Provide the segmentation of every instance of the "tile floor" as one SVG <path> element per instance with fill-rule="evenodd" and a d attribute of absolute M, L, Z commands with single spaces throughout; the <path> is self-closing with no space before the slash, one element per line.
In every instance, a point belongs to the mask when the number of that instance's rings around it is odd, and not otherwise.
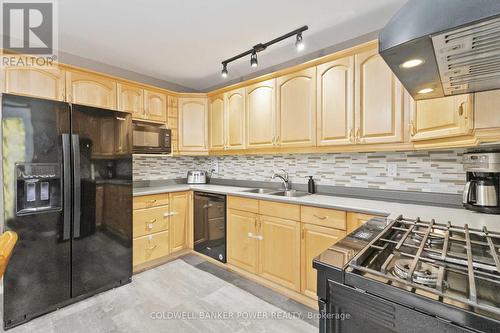
<path fill-rule="evenodd" d="M 9 333 L 30 332 L 70 332 L 75 333 L 106 332 L 232 332 L 318 332 L 318 321 L 309 317 L 317 312 L 273 291 L 208 262 L 195 255 L 188 255 L 182 258 L 134 276 L 131 284 L 106 292 L 31 321 L 8 331 Z M 208 315 L 214 318 L 207 319 Z"/>

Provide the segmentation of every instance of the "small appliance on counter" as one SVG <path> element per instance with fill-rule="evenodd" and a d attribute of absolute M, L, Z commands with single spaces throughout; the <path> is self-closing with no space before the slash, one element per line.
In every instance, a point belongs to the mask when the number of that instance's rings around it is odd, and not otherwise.
<path fill-rule="evenodd" d="M 500 214 L 500 146 L 494 146 L 491 148 L 482 148 L 470 150 L 464 154 L 463 158 L 464 168 L 466 172 L 467 182 L 464 189 L 463 198 L 463 206 L 467 209 L 484 213 Z"/>
<path fill-rule="evenodd" d="M 500 286 L 500 261 L 499 257 L 500 233 L 485 229 L 477 229 L 455 225 L 450 222 L 443 225 L 432 220 L 411 219 L 400 216 L 394 220 L 377 218 L 372 219 L 324 252 L 313 260 L 313 267 L 318 270 L 317 291 L 320 316 L 320 332 L 328 333 L 339 332 L 458 332 L 500 332 L 500 295 L 497 291 Z"/>
<path fill-rule="evenodd" d="M 190 184 L 206 184 L 207 182 L 207 172 L 202 170 L 189 170 L 187 174 L 187 183 Z"/>

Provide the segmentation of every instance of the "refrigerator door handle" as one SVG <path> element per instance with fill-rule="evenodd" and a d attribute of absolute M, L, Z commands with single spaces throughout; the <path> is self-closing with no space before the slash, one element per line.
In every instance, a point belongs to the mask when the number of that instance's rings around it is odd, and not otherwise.
<path fill-rule="evenodd" d="M 81 204 L 81 191 L 80 168 L 80 154 L 79 135 L 73 133 L 72 137 L 73 159 L 73 222 L 73 238 L 80 238 L 80 226 Z"/>
<path fill-rule="evenodd" d="M 71 235 L 71 172 L 70 141 L 70 134 L 62 134 L 63 163 L 63 228 L 63 240 L 69 240 Z"/>

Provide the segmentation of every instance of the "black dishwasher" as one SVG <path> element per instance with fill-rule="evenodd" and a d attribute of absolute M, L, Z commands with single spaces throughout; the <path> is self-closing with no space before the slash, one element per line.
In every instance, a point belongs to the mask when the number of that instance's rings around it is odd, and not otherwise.
<path fill-rule="evenodd" d="M 226 261 L 226 196 L 224 195 L 200 192 L 194 192 L 194 250 L 225 263 Z"/>

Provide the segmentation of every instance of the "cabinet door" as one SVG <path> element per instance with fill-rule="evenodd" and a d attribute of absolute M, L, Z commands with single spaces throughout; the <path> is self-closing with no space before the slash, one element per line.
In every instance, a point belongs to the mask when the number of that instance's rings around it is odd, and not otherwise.
<path fill-rule="evenodd" d="M 14 68 L 5 68 L 4 72 L 5 76 L 5 86 L 4 91 L 7 93 L 27 96 L 54 100 L 63 101 L 65 97 L 65 75 L 63 70 L 58 68 L 48 69 L 43 69 L 27 67 L 16 67 Z"/>
<path fill-rule="evenodd" d="M 301 292 L 309 297 L 316 298 L 317 284 L 317 272 L 312 266 L 312 260 L 346 235 L 345 231 L 308 224 L 302 224 L 302 263 L 301 271 L 302 275 L 301 288 Z"/>
<path fill-rule="evenodd" d="M 235 266 L 253 273 L 257 273 L 258 253 L 258 242 L 256 233 L 257 229 L 258 215 L 253 213 L 229 209 L 227 213 L 227 259 L 228 263 Z"/>
<path fill-rule="evenodd" d="M 351 233 L 353 231 L 372 218 L 378 217 L 382 217 L 380 216 L 372 215 L 357 213 L 352 212 L 348 212 L 347 215 L 347 234 Z"/>
<path fill-rule="evenodd" d="M 170 193 L 170 225 L 169 229 L 170 233 L 170 251 L 173 252 L 188 248 L 188 229 L 191 224 L 190 219 L 191 213 L 190 215 L 191 193 L 189 192 Z"/>
<path fill-rule="evenodd" d="M 263 277 L 290 289 L 300 291 L 300 222 L 265 216 L 260 216 L 258 235 L 262 237 L 260 241 L 259 258 L 259 274 Z"/>
<path fill-rule="evenodd" d="M 132 154 L 132 140 L 131 136 L 132 131 L 131 127 L 132 123 L 129 119 L 122 117 L 116 117 L 115 128 L 115 141 L 114 139 L 115 147 L 115 154 L 119 155 L 128 154 Z"/>
<path fill-rule="evenodd" d="M 255 84 L 247 87 L 246 92 L 246 142 L 248 148 L 264 148 L 273 147 L 276 142 L 276 116 L 275 93 L 275 79 Z"/>
<path fill-rule="evenodd" d="M 226 145 L 227 149 L 245 149 L 245 89 L 243 88 L 227 92 L 226 94 Z"/>
<path fill-rule="evenodd" d="M 316 142 L 316 68 L 310 68 L 305 70 L 281 77 L 277 78 L 277 102 L 279 131 L 278 133 L 277 142 L 282 146 L 305 147 L 314 146 Z"/>
<path fill-rule="evenodd" d="M 354 143 L 354 56 L 347 57 L 317 66 L 317 146 L 343 145 Z"/>
<path fill-rule="evenodd" d="M 225 149 L 226 145 L 225 138 L 224 119 L 224 101 L 223 96 L 216 96 L 210 99 L 209 118 L 209 144 L 210 150 L 221 150 Z"/>
<path fill-rule="evenodd" d="M 115 155 L 115 122 L 113 118 L 103 118 L 99 119 L 100 125 L 100 148 L 99 155 Z"/>
<path fill-rule="evenodd" d="M 179 151 L 182 152 L 196 151 L 201 152 L 206 152 L 208 147 L 208 123 L 207 100 L 206 98 L 179 98 L 179 127 L 178 131 L 179 141 Z"/>
<path fill-rule="evenodd" d="M 356 139 L 357 143 L 365 144 L 386 143 L 400 142 L 404 141 L 403 128 L 403 90 L 401 85 L 385 62 L 378 53 L 376 49 L 356 55 L 355 76 L 355 97 Z"/>
<path fill-rule="evenodd" d="M 116 109 L 117 103 L 117 97 L 116 82 L 107 78 L 92 74 L 78 71 L 66 71 L 66 100 L 71 103 L 86 105 L 108 109 Z"/>
<path fill-rule="evenodd" d="M 134 119 L 145 119 L 144 108 L 144 91 L 141 87 L 119 83 L 117 84 L 118 98 L 118 110 L 131 113 Z"/>
<path fill-rule="evenodd" d="M 413 111 L 412 118 L 410 125 L 411 140 L 415 141 L 451 137 L 469 134 L 473 129 L 472 94 L 466 94 L 434 99 L 417 101 L 416 107 Z"/>
<path fill-rule="evenodd" d="M 167 98 L 165 94 L 159 92 L 148 90 L 144 90 L 144 99 L 145 115 L 146 119 L 165 123 L 167 120 Z"/>
<path fill-rule="evenodd" d="M 169 231 L 164 231 L 158 233 L 137 238 L 133 239 L 133 265 L 134 267 L 148 262 L 157 259 L 167 256 L 170 252 L 169 247 Z"/>
<path fill-rule="evenodd" d="M 485 91 L 474 94 L 474 128 L 478 129 L 491 128 L 500 128 L 500 113 L 498 109 L 498 105 L 500 105 L 500 90 L 494 90 L 492 91 Z"/>

